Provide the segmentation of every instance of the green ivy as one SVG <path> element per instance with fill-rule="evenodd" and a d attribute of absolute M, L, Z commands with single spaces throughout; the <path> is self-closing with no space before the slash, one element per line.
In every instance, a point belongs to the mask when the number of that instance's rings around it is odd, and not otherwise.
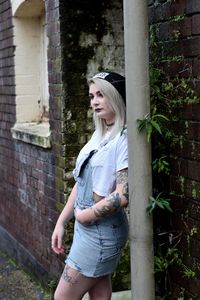
<path fill-rule="evenodd" d="M 148 214 L 152 214 L 153 211 L 157 208 L 165 209 L 171 212 L 172 212 L 172 209 L 170 205 L 170 199 L 168 199 L 161 197 L 161 194 L 163 193 L 159 193 L 155 198 L 152 196 L 149 197 L 149 204 L 146 209 L 146 210 Z"/>
<path fill-rule="evenodd" d="M 185 107 L 192 104 L 200 103 L 200 99 L 195 95 L 192 84 L 193 78 L 182 78 L 181 71 L 172 78 L 165 70 L 166 63 L 170 69 L 170 64 L 176 62 L 184 66 L 184 59 L 183 55 L 175 56 L 168 56 L 164 57 L 162 49 L 164 42 L 158 40 L 158 26 L 152 25 L 150 29 L 151 56 L 150 67 L 151 107 L 151 113 L 142 117 L 137 120 L 138 129 L 140 132 L 145 130 L 148 143 L 151 139 L 152 145 L 152 163 L 153 185 L 153 195 L 149 197 L 149 203 L 147 207 L 147 214 L 153 214 L 154 220 L 155 269 L 156 287 L 156 300 L 172 299 L 170 277 L 172 268 L 176 267 L 182 277 L 190 280 L 196 278 L 197 274 L 195 264 L 191 267 L 186 265 L 183 261 L 183 254 L 179 248 L 180 241 L 186 237 L 186 241 L 188 245 L 187 254 L 190 255 L 190 244 L 197 234 L 197 229 L 194 225 L 191 229 L 188 224 L 188 212 L 186 211 L 182 218 L 183 229 L 178 232 L 174 232 L 170 224 L 171 215 L 173 214 L 173 198 L 174 192 L 169 190 L 169 180 L 171 173 L 171 159 L 178 158 L 172 154 L 169 148 L 178 147 L 182 150 L 187 139 L 188 121 L 182 121 L 184 131 L 180 133 L 176 130 L 182 118 L 182 113 Z M 182 197 L 184 193 L 186 180 L 185 176 L 179 175 L 178 180 L 179 181 L 181 194 L 176 196 Z M 196 199 L 197 195 L 196 188 L 196 182 L 192 181 L 192 198 Z M 178 21 L 183 20 L 186 16 L 174 16 L 171 21 Z M 178 297 L 179 300 L 185 299 L 185 292 L 182 288 Z M 180 38 L 180 31 L 173 31 L 174 39 Z M 192 149 L 194 150 L 194 144 Z"/>

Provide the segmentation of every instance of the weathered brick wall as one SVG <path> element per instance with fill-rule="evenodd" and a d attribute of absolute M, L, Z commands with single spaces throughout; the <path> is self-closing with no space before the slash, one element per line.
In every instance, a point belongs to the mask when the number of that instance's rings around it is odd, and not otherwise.
<path fill-rule="evenodd" d="M 200 140 L 200 104 L 195 104 L 191 105 L 186 105 L 184 109 L 179 112 L 180 119 L 176 124 L 176 134 L 182 136 L 182 140 L 172 149 L 170 154 L 174 157 L 172 161 L 172 169 L 170 179 L 170 188 L 172 195 L 174 212 L 172 215 L 172 228 L 174 235 L 181 233 L 181 241 L 178 245 L 183 254 L 183 263 L 190 269 L 196 272 L 195 277 L 189 279 L 178 272 L 174 270 L 171 280 L 173 293 L 173 299 L 177 299 L 182 291 L 186 299 L 198 299 L 200 292 L 199 276 L 200 266 L 200 257 L 198 249 L 200 248 L 199 236 L 200 226 L 200 208 L 199 204 L 200 196 L 200 148 L 199 144 Z M 188 85 L 195 91 L 196 95 L 200 96 L 200 83 L 199 79 L 200 71 L 199 67 L 200 63 L 200 1 L 196 0 L 178 0 L 174 1 L 149 1 L 150 19 L 150 23 L 156 25 L 157 29 L 158 46 L 160 50 L 160 55 L 167 61 L 161 65 L 172 79 L 176 76 L 182 77 L 188 80 Z M 191 231 L 197 227 L 198 233 L 191 236 Z"/>
<path fill-rule="evenodd" d="M 0 2 L 0 73 L 0 183 L 0 197 L 1 219 L 2 223 L 9 225 L 11 223 L 12 217 L 7 221 L 7 216 L 9 216 L 10 205 L 11 205 L 7 198 L 7 194 L 9 194 L 9 198 L 14 202 L 15 189 L 14 185 L 16 184 L 17 178 L 15 178 L 15 173 L 13 172 L 14 160 L 14 149 L 13 151 L 14 144 L 11 138 L 11 134 L 10 129 L 13 125 L 15 121 L 15 105 L 14 72 L 14 62 L 13 55 L 12 34 L 13 36 L 12 28 L 12 24 L 10 3 L 7 1 L 1 1 Z"/>
<path fill-rule="evenodd" d="M 86 77 L 93 75 L 96 71 L 107 68 L 124 73 L 123 43 L 123 14 L 121 1 L 113 0 L 108 6 L 107 1 L 83 1 L 45 0 L 46 11 L 47 33 L 49 39 L 48 54 L 49 90 L 50 95 L 49 104 L 49 110 L 52 148 L 47 150 L 36 146 L 12 139 L 10 130 L 16 122 L 15 101 L 15 85 L 13 31 L 11 7 L 10 0 L 0 0 L 0 247 L 6 251 L 20 262 L 25 265 L 36 275 L 45 280 L 46 276 L 60 274 L 64 259 L 53 254 L 50 247 L 50 238 L 60 210 L 61 210 L 74 183 L 71 172 L 74 166 L 75 158 L 80 148 L 88 139 L 92 131 L 92 123 L 89 105 Z"/>
<path fill-rule="evenodd" d="M 48 12 L 46 18 L 48 25 L 49 47 L 48 59 L 49 71 L 50 107 L 50 122 L 52 142 L 52 149 L 48 150 L 29 144 L 18 141 L 12 138 L 10 129 L 12 128 L 15 122 L 15 89 L 14 66 L 14 52 L 12 22 L 10 1 L 0 1 L 0 226 L 0 247 L 7 251 L 22 263 L 29 267 L 35 274 L 41 277 L 45 277 L 48 273 L 53 274 L 58 273 L 61 263 L 52 253 L 50 245 L 50 239 L 58 214 L 56 205 L 57 201 L 63 201 L 64 188 L 62 180 L 64 175 L 64 167 L 62 149 L 62 111 L 61 106 L 62 96 L 60 41 L 59 20 L 59 2 L 51 0 L 45 2 Z"/>

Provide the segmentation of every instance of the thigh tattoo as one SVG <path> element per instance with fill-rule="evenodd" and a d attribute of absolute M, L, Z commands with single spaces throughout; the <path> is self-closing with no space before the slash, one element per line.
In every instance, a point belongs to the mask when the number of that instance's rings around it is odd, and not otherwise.
<path fill-rule="evenodd" d="M 64 281 L 65 281 L 71 285 L 71 286 L 78 283 L 78 278 L 81 273 L 80 272 L 75 270 L 71 268 L 67 265 L 66 265 L 64 269 L 62 277 L 63 277 Z M 71 269 L 71 273 L 70 271 Z M 74 271 L 74 275 L 73 273 Z"/>

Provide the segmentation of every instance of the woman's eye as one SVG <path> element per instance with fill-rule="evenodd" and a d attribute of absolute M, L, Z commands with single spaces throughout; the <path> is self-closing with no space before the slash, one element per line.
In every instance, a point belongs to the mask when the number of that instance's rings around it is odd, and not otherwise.
<path fill-rule="evenodd" d="M 103 97 L 103 94 L 100 92 L 99 92 L 96 94 L 100 97 Z"/>
<path fill-rule="evenodd" d="M 95 97 L 93 95 L 89 95 L 89 100 L 91 100 Z"/>

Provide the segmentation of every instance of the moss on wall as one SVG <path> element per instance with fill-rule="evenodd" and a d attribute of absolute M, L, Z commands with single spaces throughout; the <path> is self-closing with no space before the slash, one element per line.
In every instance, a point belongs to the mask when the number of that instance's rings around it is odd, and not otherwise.
<path fill-rule="evenodd" d="M 100 1 L 88 0 L 84 1 L 78 0 L 68 1 L 60 0 L 60 23 L 62 50 L 62 65 L 63 73 L 64 93 L 63 97 L 64 103 L 64 141 L 66 153 L 66 169 L 70 169 L 70 164 L 67 157 L 72 157 L 71 153 L 72 147 L 74 150 L 73 156 L 76 156 L 79 149 L 87 140 L 87 136 L 90 135 L 91 129 L 91 118 L 88 118 L 89 100 L 87 95 L 88 91 L 87 86 L 86 77 L 88 61 L 94 56 L 94 50 L 96 45 L 100 44 L 103 37 L 107 32 L 108 28 L 105 17 L 105 10 L 109 8 L 107 1 Z M 89 39 L 92 41 L 84 44 L 83 41 Z"/>

